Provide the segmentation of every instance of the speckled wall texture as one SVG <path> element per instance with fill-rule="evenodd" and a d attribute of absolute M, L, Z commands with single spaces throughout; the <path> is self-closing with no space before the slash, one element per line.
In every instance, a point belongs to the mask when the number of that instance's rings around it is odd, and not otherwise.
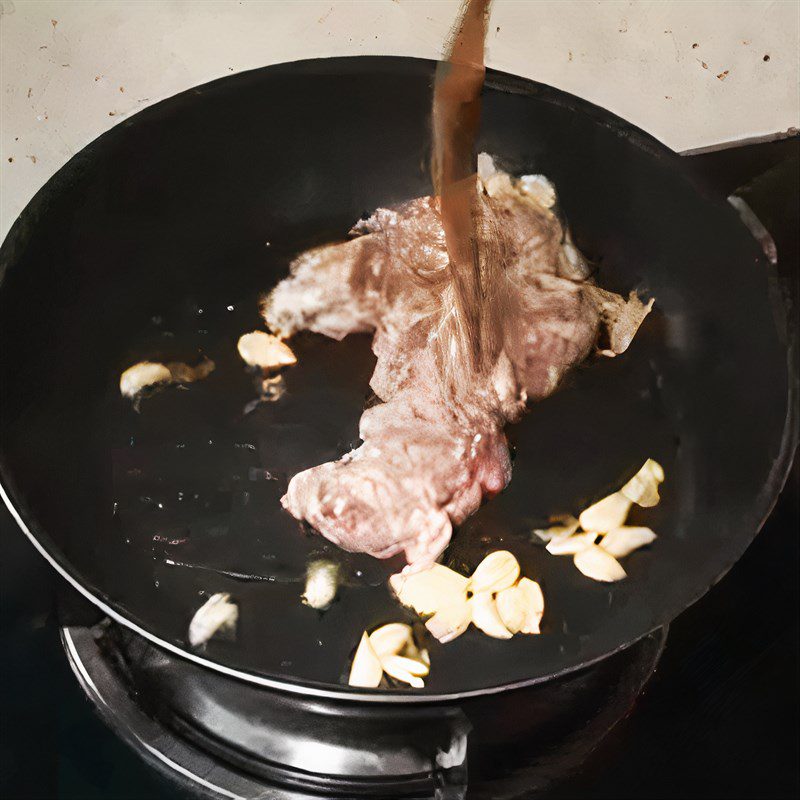
<path fill-rule="evenodd" d="M 2 0 L 0 22 L 3 94 L 0 133 L 0 233 L 3 237 L 27 201 L 60 166 L 99 134 L 142 107 L 214 78 L 272 63 L 322 56 L 389 54 L 436 58 L 459 6 L 458 0 L 331 0 L 327 2 L 286 0 L 70 0 Z M 678 151 L 771 134 L 800 126 L 800 4 L 795 0 L 772 2 L 619 2 L 495 0 L 488 42 L 488 65 L 535 79 L 586 98 L 630 120 Z"/>

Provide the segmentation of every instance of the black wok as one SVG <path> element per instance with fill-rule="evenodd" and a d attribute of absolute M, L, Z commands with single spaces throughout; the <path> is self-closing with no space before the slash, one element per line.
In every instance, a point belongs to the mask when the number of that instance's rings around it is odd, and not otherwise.
<path fill-rule="evenodd" d="M 488 77 L 480 145 L 513 172 L 542 172 L 554 180 L 577 243 L 597 266 L 601 285 L 624 293 L 635 288 L 656 298 L 655 310 L 624 357 L 585 365 L 508 433 L 516 452 L 512 484 L 458 530 L 445 560 L 461 569 L 473 568 L 489 548 L 506 547 L 518 554 L 524 572 L 542 583 L 547 603 L 542 635 L 497 642 L 472 629 L 450 645 L 431 644 L 432 671 L 425 690 L 352 691 L 342 683 L 360 631 L 387 621 L 413 618 L 388 595 L 384 579 L 400 565 L 342 553 L 283 513 L 278 501 L 292 473 L 337 456 L 355 444 L 373 362 L 367 337 L 353 336 L 341 343 L 303 334 L 293 343 L 300 364 L 287 374 L 287 397 L 244 414 L 255 389 L 234 348 L 240 333 L 259 327 L 257 297 L 283 277 L 294 253 L 341 236 L 364 211 L 430 192 L 426 171 L 432 63 L 399 57 L 313 60 L 266 68 L 203 85 L 142 111 L 88 145 L 48 182 L 19 218 L 2 247 L 0 299 L 0 421 L 3 495 L 26 533 L 64 576 L 111 616 L 162 645 L 212 667 L 290 691 L 368 699 L 425 699 L 460 696 L 544 680 L 600 659 L 673 619 L 727 571 L 756 534 L 783 483 L 797 439 L 793 323 L 770 289 L 774 269 L 730 205 L 702 191 L 684 159 L 608 112 L 556 90 L 496 72 Z M 625 560 L 628 579 L 612 586 L 590 582 L 567 559 L 550 557 L 529 533 L 555 511 L 576 511 L 629 477 L 648 456 L 658 459 L 667 470 L 661 506 L 634 517 L 658 532 L 657 543 Z M 145 399 L 138 414 L 118 392 L 119 373 L 139 359 L 196 361 L 204 353 L 218 366 L 207 380 Z M 205 595 L 229 591 L 241 607 L 237 638 L 191 652 L 186 642 L 187 623 Z M 321 554 L 341 561 L 349 580 L 335 605 L 322 616 L 299 603 L 305 564 Z"/>

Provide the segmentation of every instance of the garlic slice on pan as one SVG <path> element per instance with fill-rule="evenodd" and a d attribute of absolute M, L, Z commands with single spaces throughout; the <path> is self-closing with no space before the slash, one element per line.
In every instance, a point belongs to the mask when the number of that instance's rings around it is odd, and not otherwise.
<path fill-rule="evenodd" d="M 569 515 L 560 519 L 555 519 L 551 518 L 551 521 L 556 521 L 561 523 L 546 529 L 536 529 L 532 531 L 541 541 L 549 543 L 554 540 L 568 538 L 578 530 L 579 526 L 579 521 L 574 516 Z"/>
<path fill-rule="evenodd" d="M 204 357 L 199 364 L 193 367 L 182 362 L 171 362 L 167 364 L 146 361 L 137 363 L 124 371 L 120 377 L 120 390 L 122 395 L 134 399 L 135 404 L 138 400 L 138 395 L 145 389 L 162 384 L 179 383 L 189 383 L 206 378 L 215 368 L 214 361 Z"/>
<path fill-rule="evenodd" d="M 123 396 L 133 397 L 146 388 L 162 383 L 169 383 L 172 378 L 170 370 L 163 364 L 145 361 L 136 364 L 123 371 L 120 377 L 120 391 Z"/>
<path fill-rule="evenodd" d="M 380 684 L 384 672 L 397 680 L 407 683 L 415 688 L 425 687 L 421 678 L 429 673 L 430 661 L 427 651 L 418 649 L 410 626 L 404 623 L 389 623 L 378 628 L 371 634 L 364 632 L 352 662 L 349 680 L 349 685 L 375 689 Z"/>
<path fill-rule="evenodd" d="M 382 660 L 384 670 L 388 674 L 392 675 L 390 668 L 404 671 L 412 675 L 419 677 L 423 677 L 429 674 L 429 666 L 420 660 L 400 655 L 390 655 Z"/>
<path fill-rule="evenodd" d="M 266 370 L 274 370 L 293 365 L 297 363 L 297 359 L 290 347 L 277 337 L 262 331 L 254 331 L 243 335 L 238 339 L 237 348 L 240 356 L 248 365 L 259 367 Z"/>
<path fill-rule="evenodd" d="M 416 646 L 414 642 L 411 627 L 404 623 L 389 623 L 378 628 L 369 635 L 370 643 L 377 656 L 382 659 L 387 656 L 400 654 L 409 649 L 416 652 Z"/>
<path fill-rule="evenodd" d="M 524 623 L 519 632 L 525 634 L 536 634 L 540 633 L 540 625 L 545 609 L 545 603 L 543 593 L 539 584 L 536 582 L 527 578 L 521 578 L 516 588 L 519 595 L 523 597 L 527 612 Z"/>
<path fill-rule="evenodd" d="M 520 572 L 520 567 L 516 558 L 507 550 L 493 552 L 486 556 L 477 567 L 470 578 L 467 589 L 475 594 L 482 592 L 497 592 L 514 584 L 519 576 Z"/>
<path fill-rule="evenodd" d="M 633 503 L 643 507 L 652 507 L 660 501 L 659 486 L 666 477 L 661 465 L 653 459 L 647 459 L 637 473 L 624 484 L 620 490 L 602 499 L 585 509 L 579 516 L 576 527 L 571 527 L 570 523 L 544 531 L 533 531 L 547 543 L 546 548 L 553 555 L 573 555 L 573 563 L 584 575 L 595 580 L 611 582 L 624 579 L 627 573 L 617 560 L 654 541 L 657 536 L 650 528 L 624 525 Z M 498 597 L 498 607 L 507 617 L 504 621 L 511 631 L 518 624 L 519 614 L 513 603 L 513 594 L 503 598 Z"/>
<path fill-rule="evenodd" d="M 636 474 L 620 489 L 620 493 L 633 502 L 643 507 L 651 507 L 657 505 L 660 499 L 659 492 L 659 484 L 664 481 L 664 471 L 660 464 L 652 459 L 648 459 Z"/>
<path fill-rule="evenodd" d="M 215 593 L 195 612 L 189 626 L 188 637 L 190 645 L 194 647 L 205 643 L 219 631 L 228 631 L 234 628 L 238 619 L 238 606 L 230 601 L 230 595 L 226 593 Z"/>
<path fill-rule="evenodd" d="M 627 576 L 625 570 L 613 556 L 601 547 L 597 545 L 592 545 L 574 555 L 573 562 L 580 572 L 591 579 L 603 582 L 615 582 L 623 579 Z"/>
<path fill-rule="evenodd" d="M 370 643 L 368 635 L 364 631 L 353 659 L 348 682 L 350 686 L 366 688 L 377 688 L 382 679 L 383 673 L 381 662 Z"/>
<path fill-rule="evenodd" d="M 590 546 L 593 544 L 598 535 L 595 531 L 591 531 L 574 534 L 566 538 L 555 539 L 549 542 L 546 547 L 547 551 L 553 555 L 573 555 Z"/>
<path fill-rule="evenodd" d="M 507 588 L 497 593 L 496 602 L 497 611 L 505 628 L 513 634 L 518 633 L 526 623 L 527 611 L 525 599 L 518 591 L 518 585 Z"/>
<path fill-rule="evenodd" d="M 415 688 L 424 688 L 424 682 L 420 676 L 409 671 L 406 667 L 406 662 L 411 661 L 410 659 L 406 659 L 396 656 L 394 657 L 389 657 L 382 662 L 382 669 L 389 675 L 397 680 L 401 681 L 410 685 Z M 411 662 L 416 664 L 417 662 Z"/>
<path fill-rule="evenodd" d="M 434 564 L 429 569 L 409 574 L 398 573 L 390 577 L 389 584 L 403 605 L 409 606 L 421 615 L 433 614 L 440 608 L 462 595 L 466 598 L 468 578 L 440 564 Z"/>
<path fill-rule="evenodd" d="M 579 516 L 580 527 L 585 531 L 595 531 L 603 533 L 623 525 L 633 502 L 619 491 L 600 500 L 583 511 Z"/>
<path fill-rule="evenodd" d="M 511 638 L 513 634 L 505 626 L 500 616 L 492 593 L 487 591 L 474 594 L 469 601 L 471 609 L 472 623 L 486 634 L 494 638 L 507 639 Z"/>
<path fill-rule="evenodd" d="M 465 596 L 464 599 L 458 599 L 443 606 L 425 623 L 426 627 L 433 636 L 442 643 L 446 643 L 460 636 L 469 626 L 471 619 L 471 608 Z"/>
<path fill-rule="evenodd" d="M 322 559 L 311 562 L 307 567 L 305 588 L 302 598 L 303 603 L 317 610 L 324 610 L 328 608 L 335 598 L 337 593 L 339 576 L 339 568 L 337 564 L 331 561 Z"/>
<path fill-rule="evenodd" d="M 539 584 L 523 576 L 516 585 L 498 593 L 496 600 L 497 609 L 503 623 L 511 633 L 536 634 L 540 633 L 540 624 L 544 611 L 544 598 Z"/>
<path fill-rule="evenodd" d="M 639 548 L 650 544 L 657 538 L 655 533 L 648 527 L 624 526 L 613 530 L 604 536 L 600 543 L 600 547 L 616 558 L 623 558 Z"/>

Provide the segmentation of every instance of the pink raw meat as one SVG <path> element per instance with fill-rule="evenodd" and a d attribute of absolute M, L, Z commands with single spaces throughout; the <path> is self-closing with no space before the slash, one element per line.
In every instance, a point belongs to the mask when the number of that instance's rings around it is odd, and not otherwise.
<path fill-rule="evenodd" d="M 434 278 L 449 265 L 437 198 L 420 198 L 391 209 L 380 209 L 352 229 L 352 240 L 307 251 L 292 263 L 290 277 L 278 284 L 264 304 L 264 317 L 271 330 L 285 337 L 305 328 L 338 339 L 352 332 L 372 332 L 377 362 L 370 386 L 383 403 L 364 411 L 360 425 L 361 446 L 334 461 L 303 471 L 292 478 L 282 502 L 286 509 L 342 548 L 386 558 L 404 550 L 410 569 L 426 568 L 441 554 L 451 538 L 453 528 L 509 483 L 512 471 L 503 426 L 523 414 L 527 402 L 550 395 L 567 370 L 584 359 L 602 339 L 605 356 L 624 351 L 653 302 L 644 306 L 633 292 L 627 300 L 598 288 L 588 279 L 586 266 L 554 212 L 552 187 L 538 175 L 514 180 L 481 155 L 477 191 L 487 219 L 494 220 L 517 313 L 510 314 L 502 350 L 490 374 L 475 378 L 470 390 L 454 396 L 444 388 L 433 344 L 439 319 L 437 291 L 425 284 L 426 274 Z"/>

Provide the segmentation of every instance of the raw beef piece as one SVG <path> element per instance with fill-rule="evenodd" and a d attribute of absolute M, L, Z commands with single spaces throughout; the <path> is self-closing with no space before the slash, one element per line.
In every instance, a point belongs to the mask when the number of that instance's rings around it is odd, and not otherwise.
<path fill-rule="evenodd" d="M 628 300 L 597 287 L 588 279 L 586 266 L 552 208 L 556 199 L 551 185 L 539 175 L 513 180 L 483 154 L 479 160 L 478 197 L 483 218 L 490 222 L 504 260 L 510 310 L 503 334 L 503 348 L 489 372 L 474 375 L 468 390 L 451 391 L 443 378 L 441 351 L 435 345 L 442 322 L 442 303 L 448 259 L 437 198 L 424 197 L 391 209 L 380 209 L 353 228 L 351 241 L 317 248 L 299 256 L 291 265 L 291 275 L 276 287 L 264 304 L 264 319 L 274 332 L 287 337 L 304 328 L 338 339 L 352 332 L 372 332 L 377 362 L 370 386 L 383 403 L 364 411 L 360 425 L 362 445 L 341 458 L 294 475 L 282 500 L 286 509 L 342 548 L 386 558 L 404 550 L 410 569 L 428 567 L 448 545 L 453 528 L 509 483 L 512 471 L 503 426 L 523 414 L 527 401 L 548 396 L 570 368 L 584 359 L 602 339 L 604 355 L 614 355 L 624 350 L 652 304 L 643 305 L 633 292 Z"/>

